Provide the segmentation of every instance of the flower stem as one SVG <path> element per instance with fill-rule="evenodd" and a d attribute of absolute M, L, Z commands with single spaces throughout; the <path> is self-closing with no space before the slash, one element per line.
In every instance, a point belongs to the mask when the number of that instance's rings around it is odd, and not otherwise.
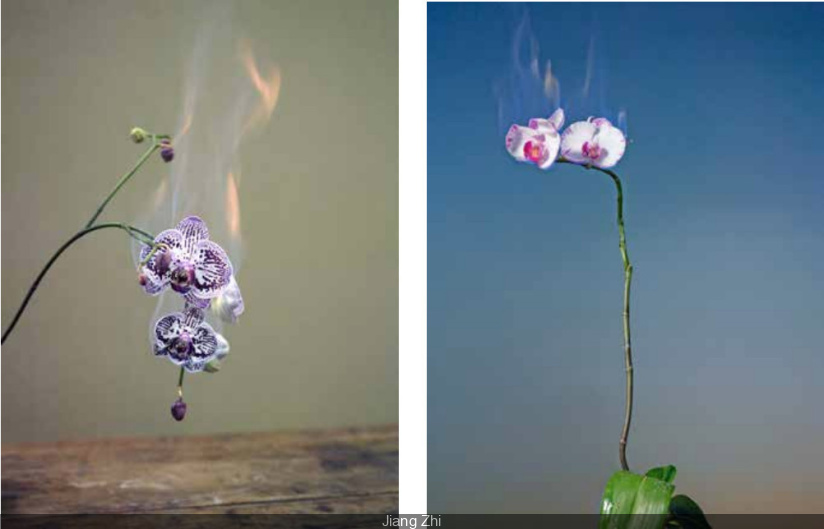
<path fill-rule="evenodd" d="M 622 258 L 624 274 L 623 317 L 624 354 L 626 378 L 625 414 L 621 436 L 619 442 L 619 457 L 622 470 L 629 470 L 626 454 L 628 440 L 632 417 L 633 399 L 633 370 L 630 325 L 630 291 L 633 269 L 629 259 L 627 247 L 624 221 L 623 216 L 623 191 L 621 181 L 617 174 L 610 170 L 592 166 L 583 166 L 588 169 L 595 169 L 609 176 L 615 184 L 617 195 L 617 222 L 619 234 L 619 248 Z M 574 163 L 562 158 L 558 158 L 558 163 Z"/>
<path fill-rule="evenodd" d="M 71 245 L 83 237 L 91 233 L 102 229 L 113 228 L 124 230 L 133 238 L 145 244 L 153 244 L 154 238 L 152 235 L 142 230 L 126 224 L 120 223 L 102 223 L 97 225 L 85 228 L 74 235 L 57 250 L 37 276 L 7 329 L 3 333 L 0 344 L 5 343 L 8 336 L 15 327 L 18 321 L 38 287 L 48 271 L 64 251 L 68 249 Z"/>
<path fill-rule="evenodd" d="M 185 370 L 182 366 L 180 369 L 179 375 L 178 386 L 178 395 L 182 400 L 183 394 L 183 384 L 185 372 Z"/>
<path fill-rule="evenodd" d="M 153 135 L 152 140 L 152 144 L 137 162 L 133 168 L 122 177 L 109 194 L 99 206 L 93 215 L 86 224 L 85 228 L 91 227 L 102 213 L 107 205 L 117 193 L 151 156 L 154 151 L 158 149 L 160 146 Z"/>

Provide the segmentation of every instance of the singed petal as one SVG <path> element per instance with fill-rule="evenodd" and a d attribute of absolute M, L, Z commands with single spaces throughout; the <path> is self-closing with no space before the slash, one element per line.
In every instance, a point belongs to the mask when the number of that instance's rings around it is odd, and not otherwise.
<path fill-rule="evenodd" d="M 577 163 L 588 163 L 592 160 L 585 156 L 583 152 L 583 147 L 585 143 L 592 141 L 598 129 L 596 125 L 588 121 L 579 121 L 569 126 L 564 132 L 561 138 L 561 144 L 560 151 L 562 156 L 571 161 Z"/>
<path fill-rule="evenodd" d="M 156 322 L 154 331 L 157 341 L 157 345 L 164 347 L 168 345 L 171 341 L 180 336 L 184 329 L 184 315 L 180 313 L 173 313 L 163 317 Z"/>
<path fill-rule="evenodd" d="M 217 347 L 215 355 L 215 359 L 220 360 L 224 359 L 229 353 L 230 349 L 230 345 L 224 336 L 218 333 L 215 333 L 217 343 Z"/>
<path fill-rule="evenodd" d="M 195 270 L 195 296 L 204 299 L 208 299 L 218 296 L 228 284 L 233 272 L 231 264 L 224 250 L 217 244 L 211 241 L 206 240 L 198 242 L 192 260 Z"/>
<path fill-rule="evenodd" d="M 218 347 L 218 343 L 215 332 L 208 323 L 202 323 L 195 331 L 193 338 L 193 346 L 192 357 L 201 360 L 211 360 L 216 354 Z"/>
<path fill-rule="evenodd" d="M 194 252 L 197 244 L 201 241 L 209 239 L 209 232 L 204 221 L 196 216 L 189 216 L 180 221 L 177 228 L 183 235 L 183 245 L 190 255 Z"/>
<path fill-rule="evenodd" d="M 603 168 L 610 168 L 616 165 L 625 153 L 626 147 L 626 140 L 622 131 L 608 123 L 600 127 L 596 136 L 596 140 L 603 153 L 595 163 L 594 165 Z"/>
<path fill-rule="evenodd" d="M 565 121 L 565 114 L 563 108 L 558 108 L 548 119 L 549 124 L 553 126 L 556 131 L 560 131 Z"/>
<path fill-rule="evenodd" d="M 212 301 L 212 309 L 222 321 L 229 323 L 236 323 L 239 317 L 245 310 L 244 302 L 237 282 L 234 275 L 232 275 L 227 286 L 220 295 Z"/>

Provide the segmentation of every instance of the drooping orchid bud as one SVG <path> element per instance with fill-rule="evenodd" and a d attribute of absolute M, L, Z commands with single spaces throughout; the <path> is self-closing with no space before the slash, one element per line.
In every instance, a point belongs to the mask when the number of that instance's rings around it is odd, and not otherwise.
<path fill-rule="evenodd" d="M 174 157 L 174 150 L 169 139 L 162 139 L 160 143 L 161 145 L 161 158 L 167 163 L 172 161 Z"/>
<path fill-rule="evenodd" d="M 180 396 L 173 404 L 171 408 L 171 413 L 173 417 L 177 421 L 181 421 L 186 417 L 187 405 Z"/>

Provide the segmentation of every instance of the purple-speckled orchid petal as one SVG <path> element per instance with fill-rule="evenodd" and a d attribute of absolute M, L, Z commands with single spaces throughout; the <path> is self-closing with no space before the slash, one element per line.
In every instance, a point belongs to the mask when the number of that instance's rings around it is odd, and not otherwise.
<path fill-rule="evenodd" d="M 218 348 L 218 343 L 215 332 L 211 326 L 207 323 L 203 323 L 197 328 L 193 337 L 193 347 L 192 357 L 196 359 L 209 361 L 214 358 Z"/>
<path fill-rule="evenodd" d="M 581 121 L 572 124 L 565 130 L 561 138 L 561 155 L 570 161 L 577 163 L 592 163 L 592 159 L 584 153 L 585 146 L 592 142 L 598 130 L 597 126 L 589 121 Z"/>
<path fill-rule="evenodd" d="M 150 295 L 155 296 L 161 293 L 167 282 L 161 281 L 156 282 L 153 278 L 154 274 L 148 274 L 143 271 L 139 277 L 139 282 L 144 291 L 145 292 Z"/>
<path fill-rule="evenodd" d="M 201 309 L 194 307 L 187 307 L 184 313 L 184 325 L 186 330 L 191 333 L 194 333 L 197 328 L 204 322 L 205 316 Z"/>
<path fill-rule="evenodd" d="M 141 272 L 147 280 L 140 282 L 147 293 L 154 295 L 158 293 L 168 284 L 171 272 L 171 267 L 182 247 L 183 239 L 183 234 L 175 228 L 161 232 L 155 239 L 155 244 L 162 244 L 166 246 L 155 251 L 142 268 Z M 145 244 L 141 249 L 139 258 L 141 262 L 145 261 L 153 248 Z"/>
<path fill-rule="evenodd" d="M 195 278 L 194 291 L 195 296 L 205 299 L 209 299 L 219 296 L 224 288 L 228 285 L 233 272 L 231 263 L 225 251 L 217 244 L 211 241 L 201 241 L 197 244 L 193 257 L 193 261 Z"/>
<path fill-rule="evenodd" d="M 223 321 L 229 323 L 236 323 L 240 315 L 242 315 L 245 309 L 244 303 L 239 286 L 233 274 L 228 285 L 219 296 L 213 299 L 211 308 L 218 316 Z"/>
<path fill-rule="evenodd" d="M 196 216 L 189 216 L 180 221 L 177 228 L 183 235 L 183 245 L 189 255 L 193 254 L 198 243 L 201 241 L 209 239 L 209 232 L 203 220 Z"/>
<path fill-rule="evenodd" d="M 210 361 L 201 359 L 197 359 L 191 356 L 182 366 L 188 373 L 197 373 L 203 371 L 206 365 Z"/>
<path fill-rule="evenodd" d="M 518 161 L 532 163 L 543 169 L 547 169 L 556 161 L 560 145 L 560 136 L 553 128 L 541 128 L 537 129 L 513 125 L 506 137 L 506 147 L 510 154 Z"/>
<path fill-rule="evenodd" d="M 165 316 L 156 322 L 154 331 L 157 345 L 165 348 L 175 339 L 179 337 L 184 332 L 185 328 L 184 322 L 185 320 L 184 315 L 180 313 L 173 313 Z"/>
<path fill-rule="evenodd" d="M 205 309 L 209 308 L 212 300 L 210 299 L 205 299 L 197 297 L 195 290 L 191 290 L 185 294 L 184 299 L 186 303 L 186 308 L 193 307 L 200 309 Z"/>
<path fill-rule="evenodd" d="M 616 165 L 624 155 L 626 148 L 626 140 L 623 132 L 619 129 L 606 122 L 606 124 L 600 126 L 595 140 L 602 150 L 601 157 L 593 164 L 602 168 L 610 168 Z"/>

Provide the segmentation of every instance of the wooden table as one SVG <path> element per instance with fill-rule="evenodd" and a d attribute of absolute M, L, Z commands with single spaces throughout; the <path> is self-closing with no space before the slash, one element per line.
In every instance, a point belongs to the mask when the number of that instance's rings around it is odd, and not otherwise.
<path fill-rule="evenodd" d="M 49 443 L 7 444 L 2 445 L 2 514 L 133 513 L 322 514 L 329 513 L 398 513 L 398 432 L 397 425 L 339 430 L 188 437 L 119 439 Z"/>

